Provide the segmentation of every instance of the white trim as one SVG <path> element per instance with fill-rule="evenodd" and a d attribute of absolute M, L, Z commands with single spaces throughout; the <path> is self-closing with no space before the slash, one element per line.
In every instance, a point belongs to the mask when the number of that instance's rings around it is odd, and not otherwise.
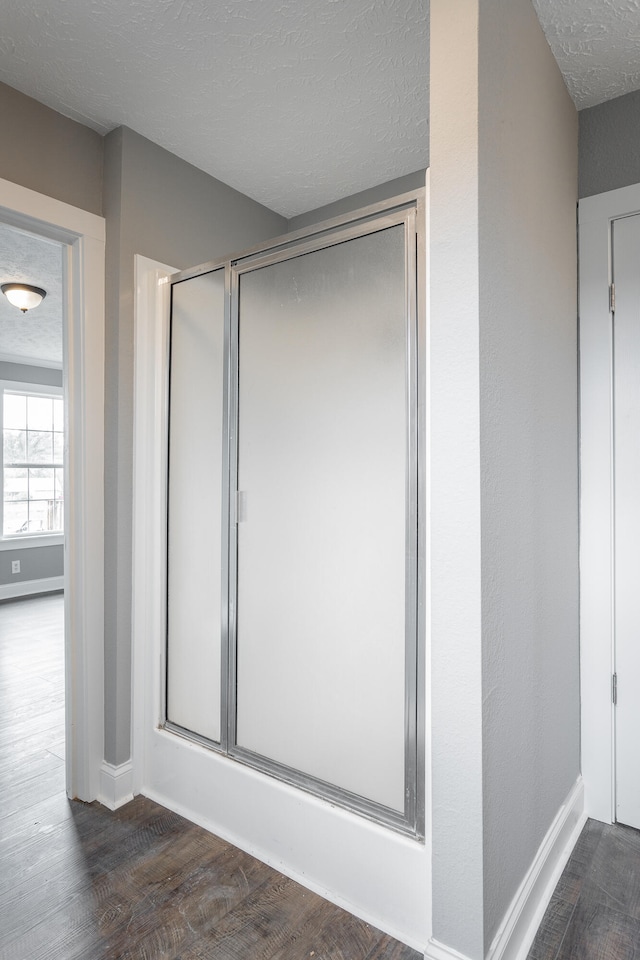
<path fill-rule="evenodd" d="M 27 231 L 39 233 L 48 238 L 68 242 L 69 235 L 105 241 L 105 218 L 6 180 L 0 180 L 0 220 Z"/>
<path fill-rule="evenodd" d="M 67 450 L 65 490 L 70 492 L 65 501 L 65 566 L 69 655 L 67 659 L 68 685 L 73 693 L 73 702 L 68 702 L 67 737 L 72 760 L 67 787 L 69 794 L 90 801 L 97 795 L 99 768 L 104 748 L 104 242 L 86 236 L 67 249 L 72 266 L 69 272 L 69 315 L 66 331 L 64 383 L 66 388 Z"/>
<path fill-rule="evenodd" d="M 24 549 L 59 546 L 64 544 L 64 535 L 61 533 L 53 533 L 49 534 L 28 534 L 11 537 L 0 537 L 0 552 L 5 551 L 20 551 Z"/>
<path fill-rule="evenodd" d="M 615 820 L 614 731 L 614 710 L 611 697 L 611 676 L 614 669 L 613 522 L 613 349 L 611 316 L 609 312 L 609 284 L 611 280 L 611 223 L 615 218 L 640 213 L 640 185 L 634 185 L 581 200 L 579 204 L 580 292 L 580 428 L 581 437 L 580 544 L 581 721 L 582 771 L 585 787 L 585 808 L 588 816 L 607 822 Z"/>
<path fill-rule="evenodd" d="M 34 395 L 40 393 L 48 396 L 63 397 L 63 390 L 62 386 L 50 384 L 44 384 L 36 382 L 22 381 L 6 379 L 0 379 L 0 389 L 7 392 L 14 392 L 20 394 L 24 393 Z"/>
<path fill-rule="evenodd" d="M 164 482 L 149 484 L 149 477 L 163 477 L 164 425 L 166 421 L 164 371 L 166 364 L 166 344 L 164 335 L 168 305 L 169 284 L 158 287 L 162 279 L 176 272 L 174 268 L 135 254 L 134 261 L 136 299 L 134 333 L 134 396 L 132 582 L 132 738 L 133 788 L 135 795 L 142 790 L 145 765 L 146 724 L 153 708 L 147 702 L 147 679 L 151 637 L 164 636 L 163 604 L 164 574 L 161 549 L 150 549 L 149 532 L 153 530 L 153 543 L 157 544 L 164 517 Z M 161 666 L 153 679 L 160 679 Z"/>
<path fill-rule="evenodd" d="M 586 820 L 584 809 L 584 788 L 582 777 L 579 777 L 558 812 L 507 911 L 486 956 L 486 960 L 525 960 L 552 895 L 574 847 Z"/>
<path fill-rule="evenodd" d="M 584 809 L 584 785 L 581 777 L 579 777 L 555 817 L 504 917 L 496 935 L 486 955 L 485 960 L 526 960 L 531 945 L 559 879 L 569 858 L 586 820 Z M 424 955 L 426 960 L 469 960 L 464 955 L 431 937 Z"/>
<path fill-rule="evenodd" d="M 471 960 L 467 956 L 442 943 L 435 938 L 431 938 L 424 953 L 425 960 Z"/>
<path fill-rule="evenodd" d="M 585 198 L 579 201 L 579 221 L 581 225 L 591 222 L 601 226 L 603 222 L 626 216 L 633 215 L 640 212 L 640 183 L 620 188 L 600 194 Z"/>
<path fill-rule="evenodd" d="M 3 600 L 56 591 L 62 591 L 64 588 L 64 576 L 55 576 L 40 579 L 21 581 L 14 583 L 4 584 L 0 585 L 0 600 Z"/>
<path fill-rule="evenodd" d="M 0 221 L 66 244 L 64 261 L 63 388 L 66 401 L 67 455 L 65 465 L 65 489 L 70 492 L 65 501 L 65 637 L 66 703 L 66 783 L 68 796 L 90 801 L 97 797 L 103 749 L 104 657 L 104 468 L 104 342 L 105 222 L 103 218 L 0 178 Z"/>
<path fill-rule="evenodd" d="M 129 760 L 119 765 L 113 765 L 104 760 L 101 766 L 100 773 L 100 786 L 97 799 L 110 810 L 116 810 L 133 799 L 133 772 L 132 761 Z"/>
<path fill-rule="evenodd" d="M 0 353 L 0 362 L 22 365 L 39 367 L 45 369 L 51 369 L 62 370 L 62 363 L 55 361 L 46 360 L 41 358 L 37 359 L 32 357 L 24 357 L 17 355 L 8 354 L 4 353 Z"/>

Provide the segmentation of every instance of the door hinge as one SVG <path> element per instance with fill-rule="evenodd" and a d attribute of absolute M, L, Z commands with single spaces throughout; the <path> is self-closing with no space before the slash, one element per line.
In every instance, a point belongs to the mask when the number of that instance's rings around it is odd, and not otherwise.
<path fill-rule="evenodd" d="M 615 284 L 611 283 L 609 287 L 609 311 L 613 313 L 615 310 Z"/>
<path fill-rule="evenodd" d="M 617 673 L 613 673 L 612 678 L 612 701 L 615 706 L 617 703 Z"/>

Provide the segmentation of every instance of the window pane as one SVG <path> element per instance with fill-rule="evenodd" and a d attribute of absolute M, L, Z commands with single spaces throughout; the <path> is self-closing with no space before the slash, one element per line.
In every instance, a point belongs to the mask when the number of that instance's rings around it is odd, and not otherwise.
<path fill-rule="evenodd" d="M 3 529 L 5 536 L 63 531 L 63 509 L 64 479 L 62 466 L 64 459 L 64 408 L 62 398 L 43 395 L 3 392 L 3 445 L 4 469 L 3 492 L 5 507 Z M 31 464 L 29 468 L 11 466 L 18 463 Z M 54 462 L 60 466 L 54 469 Z"/>
<path fill-rule="evenodd" d="M 29 519 L 27 532 L 31 533 L 48 532 L 50 529 L 48 517 L 49 513 L 49 501 L 29 500 Z"/>
<path fill-rule="evenodd" d="M 28 473 L 27 469 L 19 468 L 6 468 L 4 471 L 4 501 L 28 500 Z"/>
<path fill-rule="evenodd" d="M 22 395 L 12 394 L 5 391 L 3 400 L 4 414 L 4 427 L 7 429 L 26 429 L 26 397 Z"/>
<path fill-rule="evenodd" d="M 53 400 L 49 397 L 29 396 L 27 399 L 27 425 L 29 430 L 47 430 L 49 431 L 53 429 Z"/>
<path fill-rule="evenodd" d="M 29 500 L 51 500 L 55 499 L 54 468 L 48 469 L 39 468 L 35 469 L 29 469 Z"/>
<path fill-rule="evenodd" d="M 28 532 L 52 532 L 62 530 L 63 522 L 63 505 L 62 501 L 55 501 L 52 499 L 41 500 L 29 500 L 29 519 Z"/>
<path fill-rule="evenodd" d="M 9 465 L 12 463 L 24 463 L 26 460 L 26 431 L 22 430 L 11 430 L 5 429 L 3 436 L 3 448 L 4 464 Z"/>
<path fill-rule="evenodd" d="M 64 432 L 64 418 L 63 403 L 62 399 L 53 399 L 53 427 L 55 431 Z"/>
<path fill-rule="evenodd" d="M 54 501 L 50 501 L 48 505 L 48 519 L 49 525 L 48 529 L 51 531 L 61 531 L 63 528 L 63 513 L 64 509 L 62 500 L 58 500 Z"/>
<path fill-rule="evenodd" d="M 50 433 L 28 430 L 27 451 L 28 455 L 27 459 L 29 463 L 49 463 L 53 462 L 53 435 Z"/>
<path fill-rule="evenodd" d="M 28 505 L 26 501 L 12 502 L 4 500 L 4 512 L 3 535 L 9 535 L 21 532 L 26 532 L 28 527 Z"/>

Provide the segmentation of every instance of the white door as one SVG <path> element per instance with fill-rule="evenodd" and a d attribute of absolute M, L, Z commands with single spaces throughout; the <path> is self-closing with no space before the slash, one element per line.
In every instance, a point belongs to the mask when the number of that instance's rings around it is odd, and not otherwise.
<path fill-rule="evenodd" d="M 615 288 L 614 331 L 614 422 L 615 582 L 615 667 L 617 683 L 615 715 L 616 820 L 640 829 L 640 215 L 616 219 L 613 224 L 613 276 Z"/>

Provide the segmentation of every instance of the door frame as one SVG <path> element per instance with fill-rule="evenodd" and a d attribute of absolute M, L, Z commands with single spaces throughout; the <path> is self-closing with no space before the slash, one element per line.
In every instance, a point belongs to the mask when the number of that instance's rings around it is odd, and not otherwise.
<path fill-rule="evenodd" d="M 104 348 L 105 220 L 101 217 L 0 178 L 0 221 L 65 244 L 63 283 L 65 310 L 63 320 L 63 388 L 66 422 L 64 577 L 65 633 L 65 672 L 66 790 L 69 797 L 91 802 L 98 796 L 100 771 L 103 756 L 104 716 Z"/>
<path fill-rule="evenodd" d="M 613 331 L 609 292 L 612 276 L 611 228 L 614 219 L 640 213 L 640 188 L 640 183 L 580 200 L 578 210 L 579 236 L 580 414 L 580 543 L 581 727 L 582 771 L 585 787 L 585 808 L 588 816 L 610 823 L 615 821 L 615 712 L 612 696 L 612 678 L 615 671 L 614 600 L 614 532 Z"/>
<path fill-rule="evenodd" d="M 135 389 L 134 418 L 132 554 L 133 558 L 132 618 L 132 789 L 134 796 L 145 790 L 149 722 L 159 725 L 162 714 L 161 692 L 164 684 L 162 645 L 165 627 L 164 597 L 166 589 L 166 571 L 164 545 L 166 486 L 164 455 L 164 434 L 167 417 L 168 324 L 170 287 L 166 279 L 178 269 L 138 254 L 134 257 L 135 295 L 134 348 L 134 379 Z"/>

